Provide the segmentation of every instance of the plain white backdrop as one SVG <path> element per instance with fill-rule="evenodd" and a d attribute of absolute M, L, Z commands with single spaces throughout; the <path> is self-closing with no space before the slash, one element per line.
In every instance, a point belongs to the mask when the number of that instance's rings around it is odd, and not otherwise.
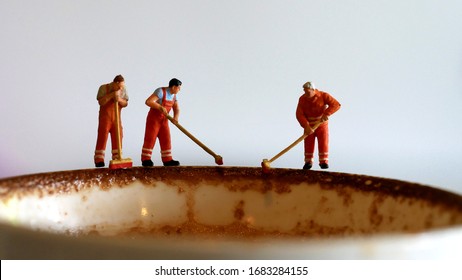
<path fill-rule="evenodd" d="M 302 131 L 295 118 L 295 109 L 304 83 L 309 80 L 338 99 L 343 106 L 330 120 L 330 171 L 364 174 L 418 182 L 462 193 L 462 125 L 462 36 L 460 31 L 462 2 L 458 0 L 377 0 L 233 1 L 209 0 L 187 1 L 75 1 L 61 0 L 25 1 L 1 0 L 0 5 L 0 80 L 2 89 L 0 107 L 0 177 L 60 170 L 92 168 L 97 126 L 98 108 L 96 96 L 99 85 L 110 82 L 117 73 L 124 75 L 130 99 L 129 105 L 122 113 L 124 129 L 124 157 L 130 157 L 139 165 L 147 110 L 144 101 L 157 87 L 166 86 L 173 76 L 184 82 L 179 97 L 181 109 L 180 123 L 224 159 L 225 166 L 260 166 L 262 159 L 272 157 L 300 136 Z M 184 165 L 215 165 L 214 159 L 171 125 L 174 158 Z M 303 145 L 301 144 L 273 163 L 272 167 L 302 168 L 303 164 Z M 157 145 L 152 158 L 160 166 L 160 154 Z"/>

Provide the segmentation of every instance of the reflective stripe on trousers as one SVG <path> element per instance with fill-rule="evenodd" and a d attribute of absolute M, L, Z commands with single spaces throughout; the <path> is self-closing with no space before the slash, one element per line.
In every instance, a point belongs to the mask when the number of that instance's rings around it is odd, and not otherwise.
<path fill-rule="evenodd" d="M 305 157 L 305 162 L 313 162 L 315 145 L 315 141 L 317 138 L 318 146 L 318 154 L 320 163 L 328 163 L 329 145 L 328 141 L 329 143 L 328 123 L 324 123 L 317 128 L 314 133 L 306 137 L 304 141 Z"/>

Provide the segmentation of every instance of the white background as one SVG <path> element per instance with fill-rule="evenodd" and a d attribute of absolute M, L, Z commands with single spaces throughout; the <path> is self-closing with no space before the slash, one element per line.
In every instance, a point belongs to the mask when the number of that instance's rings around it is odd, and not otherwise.
<path fill-rule="evenodd" d="M 84 1 L 50 0 L 36 1 L 0 0 L 0 74 L 1 88 L 0 115 L 0 177 L 59 170 L 92 168 L 97 126 L 98 106 L 96 96 L 99 85 L 110 82 L 118 74 L 124 75 L 130 99 L 129 105 L 122 113 L 124 128 L 124 157 L 130 157 L 139 165 L 147 110 L 144 101 L 157 87 L 166 86 L 173 76 L 183 80 L 183 86 L 179 95 L 181 110 L 180 123 L 224 159 L 225 166 L 259 166 L 263 158 L 271 158 L 301 135 L 302 131 L 295 118 L 295 110 L 304 82 L 313 80 L 319 89 L 329 92 L 341 102 L 343 108 L 330 118 L 330 170 L 395 178 L 428 184 L 462 193 L 461 103 L 462 99 L 462 2 L 458 0 L 381 0 L 227 1 L 215 0 L 183 1 Z M 215 165 L 214 159 L 171 125 L 174 157 L 184 165 Z M 303 164 L 303 145 L 301 144 L 274 162 L 271 167 L 301 168 Z M 157 144 L 152 158 L 157 166 L 161 163 Z"/>
<path fill-rule="evenodd" d="M 164 260 L 146 261 L 142 260 L 132 261 L 61 261 L 57 260 L 51 261 L 8 261 L 2 261 L 2 280 L 8 280 L 37 279 L 60 280 L 64 278 L 69 280 L 92 279 L 96 277 L 105 277 L 116 280 L 123 279 L 137 279 L 141 280 L 166 279 L 211 279 L 220 280 L 231 279 L 235 280 L 246 279 L 308 279 L 312 280 L 325 279 L 348 279 L 361 280 L 376 279 L 380 280 L 397 279 L 419 279 L 424 280 L 443 279 L 458 279 L 458 263 L 454 260 L 430 261 L 426 260 L 414 261 L 399 261 L 381 260 L 377 261 L 341 260 L 326 261 L 318 260 L 205 260 Z M 294 269 L 307 267 L 308 275 L 256 275 L 250 271 L 255 271 L 273 267 Z M 200 270 L 209 270 L 214 269 L 216 274 L 222 269 L 230 270 L 239 269 L 239 275 L 217 275 L 212 276 L 204 275 L 178 275 L 180 270 L 196 270 L 196 267 Z M 167 272 L 176 275 L 156 275 L 156 270 L 162 268 L 173 272 Z"/>

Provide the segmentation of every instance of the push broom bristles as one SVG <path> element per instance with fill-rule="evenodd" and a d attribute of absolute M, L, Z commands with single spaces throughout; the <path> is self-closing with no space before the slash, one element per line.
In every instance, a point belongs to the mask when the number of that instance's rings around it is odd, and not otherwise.
<path fill-rule="evenodd" d="M 262 172 L 266 174 L 270 173 L 271 169 L 270 162 L 266 159 L 264 159 L 261 164 L 262 168 Z"/>
<path fill-rule="evenodd" d="M 215 163 L 218 165 L 223 165 L 223 158 L 221 156 L 217 155 L 215 158 Z"/>
<path fill-rule="evenodd" d="M 131 159 L 130 158 L 126 158 L 126 159 L 115 160 L 111 160 L 109 165 L 109 169 L 116 169 L 131 168 L 133 165 L 133 163 Z"/>

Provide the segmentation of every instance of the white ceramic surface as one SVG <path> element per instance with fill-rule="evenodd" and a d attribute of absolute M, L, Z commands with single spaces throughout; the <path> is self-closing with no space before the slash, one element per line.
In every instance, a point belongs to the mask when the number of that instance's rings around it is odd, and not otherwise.
<path fill-rule="evenodd" d="M 1 258 L 102 259 L 248 259 L 252 258 L 265 259 L 305 258 L 324 259 L 389 259 L 461 257 L 462 243 L 462 196 L 429 187 L 395 180 L 348 174 L 281 169 L 274 169 L 270 175 L 262 174 L 260 168 L 216 167 L 191 167 L 167 168 L 157 167 L 121 170 L 95 169 L 38 174 L 0 180 L 0 254 Z"/>

